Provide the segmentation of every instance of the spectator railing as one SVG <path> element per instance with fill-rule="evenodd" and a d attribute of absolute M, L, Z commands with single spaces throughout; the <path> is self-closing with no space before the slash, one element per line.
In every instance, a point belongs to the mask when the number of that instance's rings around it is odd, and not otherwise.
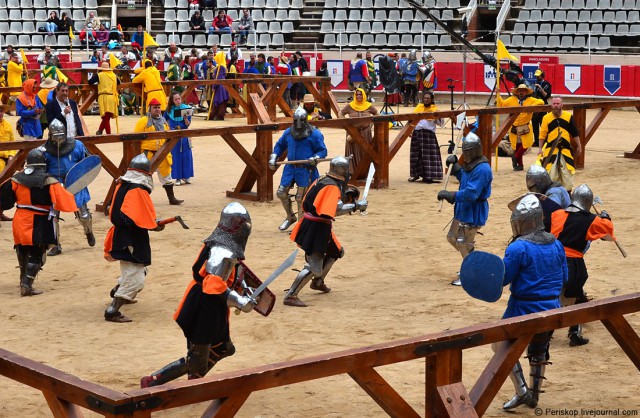
<path fill-rule="evenodd" d="M 509 17 L 511 5 L 510 1 L 507 1 L 503 3 L 496 19 L 496 38 L 497 40 L 500 32 L 501 32 L 505 22 L 508 17 Z"/>

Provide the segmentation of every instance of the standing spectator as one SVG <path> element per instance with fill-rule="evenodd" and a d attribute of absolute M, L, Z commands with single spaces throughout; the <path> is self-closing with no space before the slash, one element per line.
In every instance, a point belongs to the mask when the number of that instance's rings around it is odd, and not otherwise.
<path fill-rule="evenodd" d="M 249 59 L 245 64 L 243 73 L 255 74 L 259 74 L 258 68 L 254 68 L 256 67 L 256 54 L 252 52 L 253 53 L 250 53 Z"/>
<path fill-rule="evenodd" d="M 95 135 L 102 135 L 102 133 L 111 134 L 110 119 L 117 116 L 118 112 L 118 96 L 117 87 L 119 80 L 113 72 L 108 62 L 103 62 L 100 69 L 88 80 L 89 84 L 98 84 L 98 102 L 102 121 Z"/>
<path fill-rule="evenodd" d="M 144 33 L 143 26 L 138 24 L 136 32 L 133 33 L 131 37 L 131 43 L 137 43 L 141 47 L 144 43 Z"/>
<path fill-rule="evenodd" d="M 67 34 L 74 31 L 74 23 L 73 21 L 67 12 L 63 12 L 61 16 L 61 20 L 60 24 L 58 28 L 61 33 Z"/>
<path fill-rule="evenodd" d="M 313 94 L 306 94 L 303 99 L 302 108 L 307 112 L 309 121 L 321 120 L 332 119 L 331 113 L 322 112 L 314 98 Z"/>
<path fill-rule="evenodd" d="M 421 178 L 424 183 L 432 183 L 437 180 L 442 180 L 443 176 L 442 163 L 439 146 L 436 135 L 436 125 L 441 127 L 445 124 L 443 119 L 429 120 L 431 119 L 421 119 L 416 126 L 411 136 L 410 155 L 410 173 L 409 182 L 416 182 Z M 430 91 L 423 92 L 423 102 L 416 107 L 413 113 L 435 112 L 439 109 L 435 106 L 434 94 Z"/>
<path fill-rule="evenodd" d="M 514 122 L 509 134 L 511 146 L 515 151 L 512 157 L 513 171 L 523 171 L 523 154 L 532 146 L 534 138 L 531 123 L 532 113 L 520 113 Z M 511 92 L 513 95 L 503 100 L 498 89 L 497 92 L 496 103 L 501 107 L 532 106 L 545 104 L 543 101 L 530 96 L 533 92 L 525 83 L 513 88 Z"/>
<path fill-rule="evenodd" d="M 143 153 L 132 159 L 126 173 L 117 180 L 117 185 L 111 202 L 109 215 L 112 225 L 107 234 L 104 244 L 104 256 L 107 261 L 112 262 L 119 261 L 121 273 L 118 283 L 111 291 L 112 302 L 104 313 L 105 320 L 119 323 L 132 322 L 129 318 L 123 315 L 119 310 L 124 304 L 132 303 L 137 295 L 144 287 L 147 268 L 151 263 L 151 250 L 148 231 L 162 231 L 165 226 L 157 224 L 155 208 L 150 196 L 154 187 L 150 171 L 151 165 L 149 160 Z"/>
<path fill-rule="evenodd" d="M 193 158 L 191 140 L 187 137 L 182 137 L 171 151 L 173 161 L 171 166 L 172 178 L 176 179 L 176 185 L 187 184 L 191 184 L 191 179 L 194 175 Z M 168 123 L 171 130 L 182 129 L 187 130 L 191 123 L 191 107 L 182 102 L 181 94 L 173 90 L 169 97 L 169 102 L 168 109 L 164 116 Z"/>
<path fill-rule="evenodd" d="M 291 75 L 292 73 L 291 67 L 290 67 L 288 58 L 284 55 L 281 55 L 279 61 L 278 65 L 276 68 L 276 73 L 282 75 Z M 292 87 L 292 83 L 289 82 L 286 87 L 282 97 L 290 108 L 293 109 L 293 105 L 291 100 L 290 91 Z"/>
<path fill-rule="evenodd" d="M 144 61 L 144 69 L 137 75 L 134 78 L 131 82 L 134 83 L 142 83 L 144 92 L 146 97 L 146 107 L 149 108 L 151 102 L 156 99 L 160 105 L 162 111 L 166 110 L 167 103 L 166 100 L 166 96 L 162 87 L 161 82 L 160 74 L 157 68 L 153 66 L 153 62 L 148 59 Z"/>
<path fill-rule="evenodd" d="M 258 53 L 257 57 L 257 61 L 255 65 L 255 67 L 259 74 L 266 74 L 267 63 L 266 62 L 266 57 L 264 53 Z"/>
<path fill-rule="evenodd" d="M 81 41 L 83 41 L 88 38 L 90 42 L 94 42 L 96 39 L 96 31 L 100 26 L 100 21 L 95 15 L 94 11 L 91 11 L 85 21 L 84 27 L 81 31 L 79 36 Z"/>
<path fill-rule="evenodd" d="M 11 45 L 6 45 L 6 48 L 4 52 L 2 52 L 1 57 L 1 61 L 4 63 L 8 64 L 9 61 L 11 61 L 12 56 L 15 52 L 14 47 Z M 18 54 L 18 63 L 22 65 L 22 61 L 20 56 Z"/>
<path fill-rule="evenodd" d="M 365 60 L 362 59 L 362 53 L 358 52 L 356 56 L 351 62 L 349 70 L 347 77 L 350 90 L 356 91 L 354 90 L 362 87 L 365 92 L 364 87 L 368 87 L 368 84 L 371 80 L 368 70 L 368 65 Z"/>
<path fill-rule="evenodd" d="M 21 136 L 26 140 L 35 140 L 42 137 L 42 130 L 40 120 L 40 116 L 44 109 L 42 105 L 39 101 L 36 95 L 38 88 L 38 82 L 33 79 L 28 79 L 23 84 L 23 91 L 19 95 L 16 101 L 16 113 L 20 118 L 18 123 L 21 128 Z"/>
<path fill-rule="evenodd" d="M 45 24 L 48 34 L 48 35 L 52 35 L 56 32 L 62 27 L 62 23 L 58 16 L 56 11 L 51 11 L 47 20 Z"/>
<path fill-rule="evenodd" d="M 228 92 L 223 85 L 218 84 L 213 86 L 210 102 L 209 120 L 224 120 L 226 112 L 227 103 L 230 97 Z M 213 79 L 221 80 L 226 78 L 227 71 L 225 55 L 221 50 L 214 57 L 217 65 L 214 70 Z"/>
<path fill-rule="evenodd" d="M 166 76 L 165 81 L 180 81 L 181 77 L 178 59 L 172 59 L 169 61 L 169 65 L 166 71 Z M 174 89 L 179 92 L 181 92 L 185 89 L 181 86 L 174 86 Z"/>
<path fill-rule="evenodd" d="M 454 217 L 447 235 L 447 240 L 455 249 L 459 251 L 463 259 L 475 249 L 475 237 L 479 229 L 486 224 L 489 212 L 488 198 L 491 194 L 492 173 L 490 165 L 487 159 L 483 154 L 482 144 L 479 137 L 472 133 L 468 133 L 462 145 L 462 153 L 465 161 L 462 166 L 458 164 L 456 155 L 449 155 L 446 163 L 450 168 L 451 172 L 460 182 L 458 192 L 442 190 L 438 192 L 437 200 L 445 200 L 454 206 Z M 450 284 L 457 286 L 461 286 L 458 272 L 458 278 Z"/>
<path fill-rule="evenodd" d="M 226 14 L 225 10 L 220 9 L 217 16 L 213 19 L 211 27 L 209 29 L 209 33 L 214 34 L 232 33 L 232 27 L 233 19 Z"/>
<path fill-rule="evenodd" d="M 552 97 L 552 112 L 547 113 L 543 118 L 540 131 L 539 154 L 536 163 L 544 167 L 550 174 L 552 181 L 557 181 L 569 191 L 572 189 L 575 166 L 574 157 L 580 156 L 582 152 L 582 146 L 580 142 L 579 134 L 572 114 L 562 110 L 564 100 L 560 97 Z"/>
<path fill-rule="evenodd" d="M 67 83 L 61 82 L 56 87 L 54 97 L 49 99 L 45 108 L 47 115 L 47 120 L 52 122 L 55 118 L 59 120 L 66 126 L 67 137 L 83 136 L 88 132 L 83 118 L 79 111 L 76 101 L 68 99 L 69 91 L 69 87 Z"/>
<path fill-rule="evenodd" d="M 22 78 L 25 71 L 24 65 L 20 61 L 19 57 L 17 53 L 13 52 L 10 56 L 10 60 L 7 65 L 7 87 L 18 87 L 22 86 Z M 20 92 L 15 91 L 10 93 L 10 96 L 16 96 L 20 95 Z"/>
<path fill-rule="evenodd" d="M 227 76 L 229 79 L 229 75 L 232 74 L 233 74 L 233 78 L 235 78 L 235 74 L 237 74 L 237 69 L 236 64 L 237 66 L 237 59 L 235 58 L 233 58 L 229 61 L 228 66 Z"/>
<path fill-rule="evenodd" d="M 268 56 L 267 59 L 267 66 L 265 74 L 272 75 L 276 74 L 274 57 L 270 56 Z"/>
<path fill-rule="evenodd" d="M 292 84 L 290 90 L 290 94 L 292 106 L 297 107 L 299 106 L 299 97 L 302 98 L 304 97 L 304 92 L 301 96 L 299 93 L 299 90 L 303 89 L 303 83 L 297 82 Z M 302 72 L 299 64 L 297 54 L 293 53 L 290 58 L 289 63 L 292 75 L 297 76 L 301 76 Z"/>
<path fill-rule="evenodd" d="M 226 57 L 227 61 L 231 61 L 235 57 L 237 61 L 242 59 L 242 54 L 241 50 L 237 47 L 237 43 L 233 40 L 230 44 L 230 47 L 226 54 Z M 215 44 L 214 46 L 216 50 L 213 51 L 214 57 L 217 52 L 217 47 Z"/>
<path fill-rule="evenodd" d="M 191 16 L 189 24 L 190 26 L 190 30 L 196 32 L 206 32 L 205 22 L 199 10 L 196 10 L 192 16 Z"/>
<path fill-rule="evenodd" d="M 404 60 L 400 70 L 402 74 L 404 93 L 404 106 L 407 107 L 410 101 L 414 106 L 417 102 L 418 84 L 418 63 L 415 49 L 412 49 L 409 54 L 408 58 Z"/>
<path fill-rule="evenodd" d="M 170 61 L 176 58 L 178 62 L 182 61 L 182 59 L 183 53 L 181 48 L 177 47 L 175 42 L 170 42 L 169 47 L 165 49 L 164 54 L 164 61 Z"/>
<path fill-rule="evenodd" d="M 251 31 L 255 31 L 254 28 L 252 17 L 248 8 L 243 9 L 243 14 L 240 18 L 238 28 L 239 34 L 239 38 L 238 42 L 242 45 L 246 44 L 248 35 Z"/>
<path fill-rule="evenodd" d="M 545 72 L 539 68 L 533 73 L 536 78 L 536 83 L 534 86 L 535 97 L 543 101 L 545 105 L 548 103 L 552 95 L 552 85 L 545 78 Z M 542 112 L 538 112 L 533 114 L 532 122 L 534 138 L 534 145 L 538 146 L 539 138 L 539 132 L 542 119 L 546 113 Z"/>
<path fill-rule="evenodd" d="M 370 93 L 378 86 L 378 82 L 377 75 L 375 71 L 375 64 L 372 58 L 371 51 L 366 51 L 365 59 L 367 66 L 369 78 L 368 91 Z M 372 102 L 376 102 L 369 93 L 369 100 Z M 322 64 L 326 67 L 326 62 Z"/>
<path fill-rule="evenodd" d="M 363 88 L 356 88 L 354 95 L 354 99 L 341 110 L 339 114 L 340 117 L 350 116 L 349 118 L 369 116 L 375 116 L 379 114 L 378 110 L 367 100 L 367 95 Z M 345 155 L 353 157 L 350 159 L 351 173 L 356 168 L 365 155 L 359 145 L 355 142 L 351 136 L 347 136 L 345 147 Z M 354 122 L 351 124 L 356 128 L 367 143 L 372 144 L 372 123 L 368 121 L 364 122 Z"/>
<path fill-rule="evenodd" d="M 104 44 L 100 46 L 102 47 L 101 48 L 97 55 L 98 61 L 100 63 L 105 62 L 110 63 L 110 57 L 111 53 L 108 49 L 108 45 Z"/>
<path fill-rule="evenodd" d="M 59 82 L 51 78 L 45 78 L 40 85 L 40 89 L 37 94 L 38 99 L 42 104 L 43 108 L 46 110 L 46 105 L 49 99 L 53 99 L 55 95 L 53 91 Z M 43 133 L 48 127 L 48 121 L 47 117 L 46 112 L 41 113 L 40 121 Z"/>

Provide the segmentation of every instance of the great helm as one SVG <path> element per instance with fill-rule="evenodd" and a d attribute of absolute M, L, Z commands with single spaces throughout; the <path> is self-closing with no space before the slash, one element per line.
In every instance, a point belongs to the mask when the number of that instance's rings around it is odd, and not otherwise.
<path fill-rule="evenodd" d="M 572 191 L 571 196 L 571 206 L 577 207 L 578 209 L 589 212 L 591 207 L 592 207 L 594 198 L 593 193 L 589 187 L 585 184 L 581 184 Z"/>
<path fill-rule="evenodd" d="M 332 159 L 330 163 L 330 168 L 327 174 L 328 176 L 338 180 L 348 182 L 349 178 L 349 160 L 342 156 L 337 156 Z"/>
<path fill-rule="evenodd" d="M 151 165 L 150 161 L 144 153 L 135 156 L 130 162 L 128 168 L 144 172 L 148 174 L 151 172 Z"/>
<path fill-rule="evenodd" d="M 528 194 L 523 197 L 513 210 L 510 221 L 512 229 L 513 236 L 516 237 L 527 235 L 539 231 L 544 230 L 543 213 L 542 207 L 538 198 L 532 194 Z"/>
<path fill-rule="evenodd" d="M 307 111 L 300 107 L 295 110 L 293 117 L 293 124 L 290 130 L 291 134 L 294 139 L 298 140 L 306 138 L 310 135 L 313 129 L 308 122 L 308 115 Z"/>
<path fill-rule="evenodd" d="M 65 125 L 58 119 L 54 119 L 48 126 L 49 132 L 49 140 L 57 146 L 59 147 L 65 143 L 67 139 L 67 134 Z"/>
<path fill-rule="evenodd" d="M 465 163 L 469 163 L 483 155 L 482 143 L 479 137 L 474 133 L 470 132 L 465 138 L 462 145 L 462 152 L 465 159 Z"/>
<path fill-rule="evenodd" d="M 526 184 L 529 191 L 538 193 L 545 194 L 552 184 L 552 180 L 548 172 L 543 167 L 536 165 L 532 165 L 528 170 L 526 174 Z"/>

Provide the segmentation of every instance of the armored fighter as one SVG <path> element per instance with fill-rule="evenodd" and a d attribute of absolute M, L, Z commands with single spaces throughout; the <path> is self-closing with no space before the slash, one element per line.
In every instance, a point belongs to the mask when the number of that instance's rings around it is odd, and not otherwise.
<path fill-rule="evenodd" d="M 488 218 L 489 208 L 487 200 L 491 194 L 492 173 L 490 165 L 483 153 L 482 145 L 479 136 L 469 132 L 462 145 L 462 152 L 464 160 L 462 167 L 458 162 L 457 155 L 450 155 L 445 162 L 450 167 L 451 173 L 461 182 L 457 192 L 443 190 L 438 192 L 437 200 L 445 200 L 454 205 L 454 217 L 447 235 L 448 242 L 459 251 L 464 259 L 475 247 L 475 237 L 479 229 L 484 226 Z M 461 286 L 459 278 L 450 283 L 454 285 Z"/>
<path fill-rule="evenodd" d="M 541 203 L 544 216 L 545 231 L 550 232 L 551 228 L 551 217 L 553 212 L 560 209 L 565 209 L 570 205 L 571 201 L 569 194 L 566 190 L 560 183 L 552 181 L 548 172 L 540 166 L 532 165 L 528 170 L 526 174 L 526 184 L 529 192 L 543 194 L 547 199 L 541 199 Z"/>
<path fill-rule="evenodd" d="M 67 136 L 67 130 L 64 124 L 58 119 L 55 119 L 49 123 L 49 137 L 47 141 L 44 145 L 44 153 L 46 160 L 48 173 L 63 184 L 68 172 L 74 165 L 90 155 L 82 142 L 72 137 Z M 89 246 L 93 247 L 96 243 L 92 225 L 92 217 L 87 204 L 91 198 L 87 186 L 79 191 L 74 196 L 78 210 L 75 215 L 84 230 L 87 240 Z M 59 255 L 62 251 L 60 240 L 59 217 L 59 212 L 55 212 L 55 226 L 57 237 L 57 244 L 49 250 L 48 255 L 51 256 Z"/>
<path fill-rule="evenodd" d="M 53 222 L 50 215 L 52 210 L 56 211 L 73 212 L 77 210 L 76 204 L 72 195 L 53 177 L 47 173 L 45 156 L 39 147 L 31 150 L 27 156 L 25 169 L 15 174 L 11 179 L 0 186 L 0 194 L 1 210 L 7 210 L 16 205 L 17 207 L 12 224 L 14 240 L 14 247 L 16 251 L 20 269 L 20 288 L 21 296 L 29 296 L 38 295 L 43 292 L 33 288 L 33 283 L 46 261 L 45 253 L 48 246 L 56 242 Z"/>
<path fill-rule="evenodd" d="M 286 151 L 290 161 L 307 161 L 300 164 L 287 164 L 284 168 L 280 184 L 275 195 L 281 200 L 287 217 L 279 227 L 280 231 L 285 231 L 302 215 L 302 200 L 309 185 L 319 177 L 317 166 L 318 160 L 327 156 L 327 151 L 322 133 L 308 123 L 308 114 L 304 109 L 298 108 L 294 113 L 292 126 L 286 129 L 276 144 L 268 162 L 270 169 L 277 170 L 276 161 Z M 298 205 L 298 218 L 293 211 L 291 197 L 289 193 L 295 183 L 297 187 L 295 198 Z"/>
<path fill-rule="evenodd" d="M 252 228 L 250 214 L 241 204 L 234 202 L 227 205 L 222 211 L 218 225 L 210 236 L 206 239 L 192 268 L 193 278 L 188 286 L 173 318 L 181 328 L 187 340 L 188 351 L 186 356 L 169 364 L 151 375 L 142 377 L 140 383 L 142 388 L 163 384 L 187 374 L 189 379 L 203 378 L 218 361 L 235 353 L 235 348 L 230 338 L 229 319 L 229 308 L 235 308 L 247 313 L 253 309 L 255 300 L 234 290 L 238 265 L 245 257 L 244 251 Z"/>
<path fill-rule="evenodd" d="M 404 89 L 404 106 L 407 107 L 410 101 L 414 107 L 417 103 L 418 81 L 418 67 L 419 67 L 416 55 L 416 50 L 412 49 L 409 53 L 409 57 L 403 62 L 401 70 L 402 74 Z"/>
<path fill-rule="evenodd" d="M 344 255 L 344 250 L 332 230 L 332 224 L 336 216 L 352 213 L 358 210 L 362 212 L 367 210 L 368 204 L 365 199 L 359 200 L 359 191 L 355 188 L 347 186 L 349 178 L 349 161 L 341 156 L 331 159 L 330 169 L 326 176 L 319 178 L 309 189 L 302 203 L 304 215 L 296 224 L 289 238 L 305 251 L 305 265 L 295 279 L 284 299 L 284 305 L 300 307 L 307 307 L 305 303 L 298 298 L 298 293 L 311 280 L 311 289 L 327 293 L 331 290 L 325 283 L 325 279 L 329 271 L 335 262 Z"/>
<path fill-rule="evenodd" d="M 422 88 L 423 91 L 429 91 L 434 89 L 436 84 L 436 73 L 435 60 L 429 51 L 425 51 L 422 58 L 422 62 L 418 65 L 419 75 L 419 88 Z"/>

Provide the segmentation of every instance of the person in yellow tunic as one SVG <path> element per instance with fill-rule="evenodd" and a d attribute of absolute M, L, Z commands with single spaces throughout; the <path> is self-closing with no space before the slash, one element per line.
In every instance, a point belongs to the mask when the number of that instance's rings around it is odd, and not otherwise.
<path fill-rule="evenodd" d="M 42 104 L 43 107 L 45 107 L 48 101 L 51 92 L 58 85 L 58 81 L 51 78 L 44 78 L 40 85 L 40 89 L 36 95 Z M 43 131 L 48 128 L 48 122 L 46 112 L 42 112 L 40 119 L 41 125 Z M 56 96 L 54 92 L 53 94 L 52 98 Z"/>
<path fill-rule="evenodd" d="M 168 124 L 162 115 L 161 104 L 157 99 L 153 98 L 149 103 L 148 113 L 139 119 L 134 128 L 135 133 L 146 132 L 169 131 L 170 129 Z M 170 205 L 179 205 L 184 202 L 175 198 L 174 191 L 174 182 L 171 176 L 172 157 L 170 152 L 158 168 L 158 178 L 166 192 Z M 141 149 L 150 161 L 157 150 L 165 143 L 165 139 L 149 139 L 141 142 Z"/>
<path fill-rule="evenodd" d="M 15 135 L 14 137 L 13 129 L 11 125 L 4 117 L 5 112 L 9 109 L 9 106 L 0 103 L 0 142 L 10 142 L 15 141 Z M 5 169 L 7 163 L 13 159 L 17 152 L 16 150 L 6 150 L 4 151 L 0 151 L 0 173 Z M 5 215 L 0 207 L 0 221 L 10 221 L 13 219 Z"/>
<path fill-rule="evenodd" d="M 540 130 L 539 143 L 540 149 L 536 165 L 541 165 L 548 171 L 552 180 L 559 183 L 569 191 L 572 189 L 575 166 L 574 158 L 579 156 L 582 152 L 582 146 L 580 142 L 579 133 L 572 114 L 562 110 L 563 106 L 563 99 L 560 97 L 553 97 L 551 102 L 552 110 L 543 117 Z"/>
<path fill-rule="evenodd" d="M 133 78 L 132 83 L 142 83 L 144 92 L 146 99 L 146 107 L 149 108 L 151 101 L 155 98 L 160 104 L 162 113 L 166 110 L 167 104 L 166 95 L 162 87 L 160 73 L 157 68 L 153 66 L 153 62 L 148 59 L 144 61 L 144 69 L 137 75 Z"/>
<path fill-rule="evenodd" d="M 108 62 L 103 62 L 98 72 L 93 74 L 88 84 L 98 84 L 98 102 L 102 121 L 95 135 L 102 135 L 103 131 L 107 134 L 111 134 L 110 119 L 118 116 L 118 105 L 119 101 L 118 96 L 117 87 L 119 80 L 113 72 Z"/>
<path fill-rule="evenodd" d="M 22 79 L 24 68 L 23 64 L 20 64 L 18 54 L 14 52 L 11 56 L 9 61 L 7 65 L 7 87 L 21 87 L 23 81 Z M 21 91 L 15 91 L 10 93 L 11 98 L 14 102 L 21 93 Z"/>
<path fill-rule="evenodd" d="M 514 122 L 509 135 L 511 146 L 514 151 L 512 158 L 512 163 L 514 171 L 523 171 L 524 169 L 522 156 L 533 145 L 534 139 L 531 121 L 533 113 L 520 113 Z M 498 89 L 497 94 L 497 105 L 500 107 L 508 107 L 545 105 L 544 101 L 530 96 L 534 91 L 524 84 L 521 84 L 511 90 L 512 96 L 503 100 Z"/>

